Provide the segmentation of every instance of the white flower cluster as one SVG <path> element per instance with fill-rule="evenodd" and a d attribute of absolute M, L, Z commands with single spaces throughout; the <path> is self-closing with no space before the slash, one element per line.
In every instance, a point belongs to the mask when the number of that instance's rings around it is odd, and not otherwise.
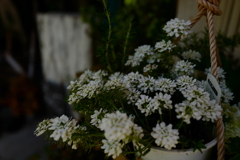
<path fill-rule="evenodd" d="M 199 52 L 190 50 L 188 51 L 186 51 L 182 53 L 183 59 L 188 60 L 195 60 L 200 62 L 201 56 L 201 54 Z"/>
<path fill-rule="evenodd" d="M 72 140 L 72 134 L 78 131 L 79 132 L 80 130 L 84 131 L 87 129 L 84 127 L 80 127 L 82 126 L 77 125 L 77 121 L 73 119 L 71 121 L 67 116 L 63 115 L 61 117 L 57 117 L 53 119 L 49 119 L 45 120 L 40 123 L 35 131 L 35 134 L 38 136 L 42 134 L 47 131 L 52 131 L 52 133 L 49 138 L 53 138 L 56 142 L 57 141 L 61 138 L 61 139 L 63 142 L 67 142 L 70 147 L 72 144 L 72 148 L 75 149 L 77 148 L 77 144 L 76 142 Z"/>
<path fill-rule="evenodd" d="M 157 145 L 165 148 L 169 150 L 170 150 L 175 147 L 178 142 L 179 137 L 179 133 L 177 129 L 172 129 L 172 124 L 167 125 L 163 122 L 161 123 L 156 125 L 156 126 L 151 133 L 151 136 L 156 139 L 155 142 Z"/>
<path fill-rule="evenodd" d="M 125 64 L 126 66 L 129 65 L 133 67 L 139 66 L 141 62 L 145 59 L 148 64 L 148 65 L 143 68 L 144 72 L 146 72 L 150 70 L 156 69 L 157 67 L 157 65 L 152 63 L 156 62 L 160 62 L 161 56 L 159 53 L 160 52 L 163 52 L 167 50 L 169 51 L 173 50 L 171 49 L 177 46 L 170 41 L 161 40 L 163 41 L 161 41 L 156 43 L 154 49 L 149 45 L 145 45 L 138 47 L 135 51 L 134 55 L 130 55 L 128 58 L 127 62 Z M 158 53 L 154 53 L 157 51 Z"/>
<path fill-rule="evenodd" d="M 171 109 L 172 109 L 172 101 L 170 100 L 171 96 L 172 95 L 164 94 L 160 93 L 156 93 L 156 95 L 152 98 L 146 95 L 140 95 L 140 97 L 136 103 L 135 105 L 136 105 L 141 112 L 141 113 L 145 113 L 145 116 L 149 116 L 150 115 L 156 111 L 158 111 L 160 115 L 161 113 L 162 115 L 162 108 Z"/>
<path fill-rule="evenodd" d="M 155 64 L 149 64 L 147 65 L 143 68 L 143 72 L 146 72 L 151 71 L 157 68 L 159 66 Z"/>
<path fill-rule="evenodd" d="M 142 45 L 144 46 L 139 46 L 136 50 L 135 48 L 135 52 L 133 56 L 129 56 L 127 62 L 126 61 L 125 65 L 131 65 L 133 67 L 140 65 L 140 62 L 142 62 L 146 54 L 147 55 L 151 55 L 153 54 L 153 50 L 150 45 Z"/>
<path fill-rule="evenodd" d="M 155 50 L 159 51 L 157 52 L 162 52 L 166 50 L 171 51 L 172 49 L 173 48 L 177 46 L 170 41 L 170 40 L 166 42 L 167 41 L 163 40 L 161 41 L 156 43 L 155 46 Z"/>
<path fill-rule="evenodd" d="M 91 115 L 91 119 L 90 123 L 98 128 L 99 128 L 99 124 L 101 123 L 101 120 L 107 112 L 107 110 L 103 110 L 102 108 L 98 111 L 99 110 L 95 110 L 93 115 Z"/>
<path fill-rule="evenodd" d="M 176 84 L 175 81 L 172 80 L 167 78 L 158 78 L 155 82 L 155 91 L 159 91 L 170 94 L 173 94 L 175 91 Z"/>
<path fill-rule="evenodd" d="M 230 103 L 231 99 L 232 101 L 234 97 L 232 92 L 230 90 L 226 85 L 226 84 L 225 80 L 221 80 L 223 81 L 220 81 L 220 86 L 222 94 L 222 101 L 225 103 Z"/>
<path fill-rule="evenodd" d="M 105 83 L 104 88 L 104 89 L 108 90 L 112 90 L 117 88 L 120 89 L 125 88 L 125 83 L 123 83 L 123 78 L 124 78 L 123 74 L 119 73 L 121 72 L 117 72 L 115 73 L 109 77 L 109 80 Z"/>
<path fill-rule="evenodd" d="M 117 111 L 114 113 L 107 113 L 101 121 L 99 125 L 99 127 L 104 133 L 106 140 L 102 140 L 103 144 L 102 149 L 104 149 L 104 152 L 108 154 L 108 156 L 112 156 L 114 159 L 122 153 L 122 147 L 129 141 L 130 135 L 135 136 L 137 136 L 134 138 L 140 138 L 140 140 L 143 136 L 142 132 L 143 132 L 142 128 L 133 123 L 133 119 L 132 117 L 128 117 L 127 114 Z"/>
<path fill-rule="evenodd" d="M 108 74 L 104 71 L 100 70 L 98 72 L 94 72 L 87 70 L 79 77 L 79 79 L 74 82 L 69 82 L 71 83 L 67 88 L 72 92 L 69 96 L 68 102 L 70 104 L 79 102 L 81 99 L 86 98 L 90 98 L 99 93 L 100 91 L 103 87 L 103 78 Z"/>
<path fill-rule="evenodd" d="M 178 89 L 181 91 L 187 89 L 189 87 L 193 87 L 196 83 L 196 79 L 191 78 L 193 77 L 185 76 L 180 76 L 182 77 L 178 77 L 177 81 Z"/>
<path fill-rule="evenodd" d="M 167 23 L 164 27 L 163 30 L 165 30 L 168 35 L 169 36 L 173 36 L 178 37 L 180 36 L 184 38 L 190 33 L 191 33 L 190 29 L 192 28 L 190 28 L 191 22 L 189 21 L 185 22 L 184 20 L 180 20 L 177 18 L 173 19 L 172 19 L 169 21 Z"/>
<path fill-rule="evenodd" d="M 190 124 L 190 119 L 193 118 L 197 120 L 199 120 L 201 119 L 205 121 L 209 121 L 211 120 L 213 122 L 217 120 L 221 115 L 221 113 L 222 109 L 220 105 L 216 104 L 216 101 L 214 100 L 211 101 L 209 95 L 210 94 L 206 92 L 202 89 L 197 87 L 198 86 L 192 86 L 194 87 L 189 87 L 184 90 L 181 91 L 186 100 L 181 103 L 175 105 L 175 110 L 178 115 L 177 114 L 177 118 L 182 119 L 188 124 Z"/>
<path fill-rule="evenodd" d="M 177 62 L 175 66 L 174 65 L 173 74 L 177 75 L 175 76 L 177 77 L 185 75 L 190 75 L 194 73 L 194 69 L 192 69 L 196 66 L 190 62 L 182 60 L 182 61 Z"/>
<path fill-rule="evenodd" d="M 154 78 L 149 76 L 149 77 L 142 76 L 139 80 L 138 78 L 139 83 L 137 87 L 139 90 L 145 93 L 149 93 L 154 91 L 155 84 L 155 80 Z"/>

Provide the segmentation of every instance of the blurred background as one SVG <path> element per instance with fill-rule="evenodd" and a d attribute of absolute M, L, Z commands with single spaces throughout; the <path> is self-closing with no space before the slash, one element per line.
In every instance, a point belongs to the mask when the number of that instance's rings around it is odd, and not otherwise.
<path fill-rule="evenodd" d="M 99 53 L 102 46 L 104 34 L 108 28 L 106 23 L 106 19 L 101 2 L 97 0 L 0 0 L 0 119 L 0 160 L 30 160 L 93 159 L 104 159 L 104 155 L 99 148 L 95 148 L 88 154 L 84 154 L 81 149 L 75 151 L 58 145 L 48 143 L 44 136 L 36 137 L 33 133 L 38 123 L 45 118 L 52 118 L 63 114 L 79 119 L 79 114 L 74 112 L 67 102 L 67 96 L 68 92 L 66 88 L 71 80 L 73 80 L 83 71 L 87 69 L 97 69 L 101 68 L 101 57 Z M 114 44 L 122 44 L 122 40 L 130 22 L 132 23 L 132 30 L 127 50 L 128 54 L 132 54 L 134 49 L 143 44 L 154 44 L 157 40 L 161 39 L 162 28 L 166 22 L 173 18 L 177 17 L 185 20 L 192 19 L 198 13 L 197 2 L 190 0 L 108 0 L 108 6 L 111 14 L 114 34 Z M 214 19 L 215 27 L 220 39 L 219 44 L 222 66 L 227 73 L 227 83 L 236 96 L 232 103 L 238 103 L 240 98 L 239 72 L 240 50 L 240 11 L 238 8 L 240 1 L 229 0 L 222 2 L 220 7 L 223 11 L 223 15 Z M 196 32 L 201 32 L 204 42 L 199 40 L 199 44 L 208 43 L 204 38 L 206 25 L 205 18 L 202 18 L 200 22 L 192 29 Z M 202 62 L 209 65 L 209 61 Z M 207 51 L 206 57 L 210 54 Z"/>

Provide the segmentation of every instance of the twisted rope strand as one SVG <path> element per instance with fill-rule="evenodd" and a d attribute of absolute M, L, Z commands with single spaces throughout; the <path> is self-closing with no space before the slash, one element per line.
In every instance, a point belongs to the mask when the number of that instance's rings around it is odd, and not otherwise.
<path fill-rule="evenodd" d="M 217 55 L 215 34 L 214 30 L 213 19 L 213 15 L 212 11 L 208 9 L 207 12 L 207 18 L 209 30 L 210 48 L 211 66 L 212 73 L 214 77 L 218 80 L 217 65 Z M 223 125 L 222 118 L 219 118 L 217 121 L 217 126 L 216 124 L 217 129 L 218 145 L 217 143 L 218 153 L 218 160 L 224 160 L 224 152 L 225 154 L 224 147 L 224 129 Z"/>
<path fill-rule="evenodd" d="M 218 65 L 217 56 L 217 48 L 215 36 L 213 20 L 213 15 L 221 15 L 222 13 L 219 7 L 220 3 L 220 0 L 195 0 L 198 2 L 198 6 L 199 12 L 196 17 L 192 20 L 191 21 L 191 27 L 193 27 L 200 18 L 204 15 L 206 15 L 207 19 L 207 22 L 209 30 L 209 36 L 211 64 L 211 68 L 213 76 L 218 80 L 217 65 Z M 217 160 L 224 160 L 224 152 L 225 154 L 224 145 L 224 127 L 223 123 L 222 118 L 219 118 L 216 123 L 217 131 L 218 142 L 217 146 L 218 152 L 217 154 L 218 156 Z"/>

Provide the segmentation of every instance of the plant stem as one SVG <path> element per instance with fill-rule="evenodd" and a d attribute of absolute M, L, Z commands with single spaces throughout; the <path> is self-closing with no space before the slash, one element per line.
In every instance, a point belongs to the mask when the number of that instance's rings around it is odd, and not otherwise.
<path fill-rule="evenodd" d="M 135 113 L 140 122 L 143 126 L 147 128 L 147 127 L 141 120 L 141 119 L 138 114 L 134 107 L 133 108 Z"/>
<path fill-rule="evenodd" d="M 183 120 L 181 120 L 181 122 L 178 128 L 178 131 L 180 129 L 183 123 Z"/>
<path fill-rule="evenodd" d="M 126 50 L 129 38 L 132 26 L 132 19 L 130 19 L 128 30 L 126 36 L 124 45 L 123 49 L 123 53 L 122 66 L 124 66 L 124 64 L 126 56 Z"/>
<path fill-rule="evenodd" d="M 107 40 L 106 44 L 105 53 L 107 64 L 107 68 L 108 68 L 111 73 L 112 71 L 111 66 L 109 60 L 109 52 L 108 54 L 109 50 L 110 42 L 112 32 L 112 28 L 110 15 L 109 11 L 107 7 L 107 3 L 106 0 L 102 0 L 104 8 L 105 14 L 107 18 L 108 22 L 108 31 Z"/>

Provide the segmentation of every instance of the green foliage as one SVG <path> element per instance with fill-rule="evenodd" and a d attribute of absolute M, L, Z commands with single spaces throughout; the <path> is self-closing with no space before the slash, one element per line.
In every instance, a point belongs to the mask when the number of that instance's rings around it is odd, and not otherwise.
<path fill-rule="evenodd" d="M 175 6 L 175 2 L 170 0 L 157 0 L 139 1 L 136 3 L 132 3 L 128 5 L 123 5 L 117 10 L 109 12 L 109 7 L 107 6 L 110 2 L 113 3 L 113 1 L 109 0 L 108 4 L 106 0 L 101 1 L 103 7 L 93 1 L 92 4 L 88 3 L 82 6 L 80 10 L 82 16 L 85 21 L 91 24 L 92 30 L 91 34 L 93 41 L 93 54 L 96 55 L 94 64 L 101 65 L 105 69 L 111 72 L 122 71 L 126 70 L 123 65 L 127 58 L 137 46 L 154 42 L 158 39 L 162 33 L 161 29 L 167 21 L 175 16 L 175 8 L 171 6 Z M 102 13 L 102 8 L 104 8 L 105 18 Z M 168 7 L 168 10 L 164 9 Z M 150 6 L 152 7 L 145 7 Z"/>
<path fill-rule="evenodd" d="M 226 153 L 227 160 L 239 160 L 240 158 L 240 151 L 239 153 L 240 149 L 240 137 L 234 137 L 236 138 L 231 138 L 229 143 L 227 143 L 226 147 L 227 155 Z"/>

